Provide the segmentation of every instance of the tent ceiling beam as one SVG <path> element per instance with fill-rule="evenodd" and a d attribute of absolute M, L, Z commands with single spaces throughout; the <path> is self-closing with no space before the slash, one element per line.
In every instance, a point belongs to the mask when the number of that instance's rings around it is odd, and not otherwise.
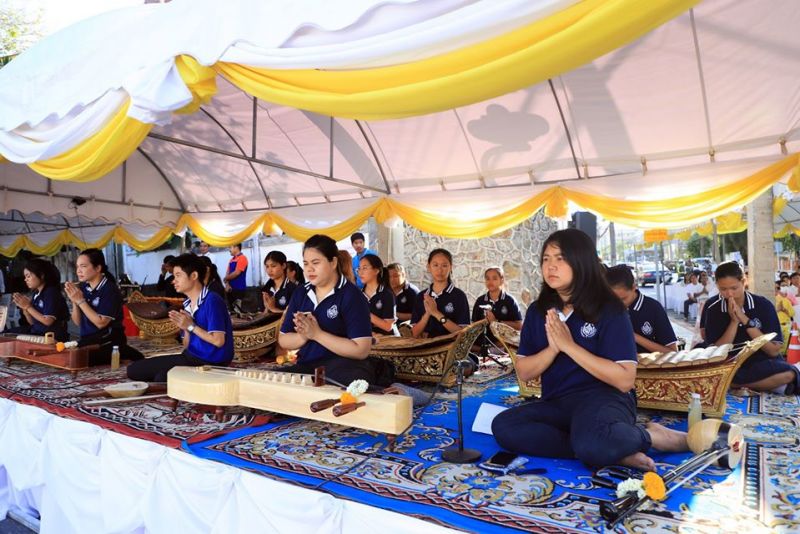
<path fill-rule="evenodd" d="M 19 211 L 19 215 L 25 225 L 26 229 L 27 229 L 28 233 L 32 233 L 32 230 L 30 226 L 25 218 L 23 213 Z"/>
<path fill-rule="evenodd" d="M 582 180 L 579 163 L 577 159 L 569 127 L 568 127 L 564 113 L 561 104 L 554 87 L 552 79 L 548 79 L 548 83 L 555 101 L 565 131 L 574 164 L 577 178 Z"/>
<path fill-rule="evenodd" d="M 212 114 L 207 110 L 201 106 L 200 110 L 203 112 L 220 127 L 239 150 L 243 156 L 247 157 L 245 152 L 242 146 L 226 127 Z M 247 162 L 252 171 L 259 186 L 264 196 L 266 203 L 271 210 L 274 207 L 271 199 L 264 187 L 259 174 L 251 161 L 248 160 Z"/>
<path fill-rule="evenodd" d="M 366 133 L 363 126 L 359 120 L 354 121 L 368 146 L 369 149 L 377 166 L 382 179 L 386 188 L 386 194 L 391 196 L 391 189 L 382 165 L 373 146 L 373 145 Z"/>
<path fill-rule="evenodd" d="M 713 144 L 712 135 L 706 85 L 702 64 L 699 41 L 696 28 L 694 12 L 694 9 L 690 9 L 689 12 L 693 41 L 693 43 L 698 71 L 701 94 L 704 114 L 709 151 L 713 151 Z"/>
<path fill-rule="evenodd" d="M 237 159 L 248 161 L 259 164 L 324 180 L 351 186 L 361 189 L 368 190 L 382 194 L 386 192 L 382 189 L 371 186 L 337 178 L 329 177 L 325 175 L 261 159 L 238 154 L 225 150 L 156 133 L 151 132 L 147 135 L 149 137 L 163 141 L 185 146 L 199 150 L 202 150 Z"/>
<path fill-rule="evenodd" d="M 144 150 L 140 145 L 137 150 L 154 168 L 159 174 L 168 186 L 172 192 L 180 207 L 181 207 L 181 211 L 186 211 L 186 207 L 173 185 L 161 168 L 157 164 Z"/>
<path fill-rule="evenodd" d="M 462 121 L 458 113 L 457 109 L 452 109 L 455 116 L 461 132 L 463 136 L 470 155 L 483 188 L 485 188 L 485 181 L 482 175 L 481 169 L 477 161 L 472 145 L 470 141 L 470 137 L 467 133 L 465 129 Z"/>
<path fill-rule="evenodd" d="M 40 196 L 46 196 L 49 198 L 55 198 L 71 200 L 76 196 L 74 195 L 62 194 L 56 193 L 44 194 L 40 191 L 35 191 L 17 188 L 7 187 L 6 190 L 10 192 Z M 178 209 L 160 205 L 156 205 L 133 203 L 132 206 L 135 207 L 147 208 L 174 212 L 183 214 L 186 209 Z M 92 198 L 91 200 L 107 204 L 131 207 L 129 203 L 116 200 L 103 199 L 99 198 Z"/>

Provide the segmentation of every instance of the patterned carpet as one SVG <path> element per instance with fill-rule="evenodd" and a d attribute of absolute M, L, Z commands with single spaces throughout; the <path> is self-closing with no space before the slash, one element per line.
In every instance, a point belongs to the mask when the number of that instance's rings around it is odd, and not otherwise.
<path fill-rule="evenodd" d="M 188 403 L 180 403 L 174 411 L 168 399 L 156 399 L 131 403 L 123 403 L 100 406 L 85 406 L 84 402 L 91 399 L 78 397 L 82 394 L 101 390 L 108 385 L 126 381 L 125 369 L 112 370 L 106 365 L 79 372 L 74 379 L 68 372 L 59 372 L 37 364 L 14 363 L 11 367 L 0 363 L 0 396 L 21 403 L 33 405 L 60 416 L 89 422 L 110 430 L 155 442 L 173 448 L 180 447 L 184 440 L 194 437 L 211 436 L 225 431 L 267 422 L 269 418 L 265 413 L 243 408 L 229 408 L 222 423 L 215 421 L 213 411 Z M 271 364 L 261 364 L 267 368 Z"/>
<path fill-rule="evenodd" d="M 530 462 L 547 470 L 543 475 L 496 476 L 473 465 L 457 465 L 441 462 L 441 451 L 454 444 L 456 420 L 454 401 L 442 398 L 426 409 L 408 432 L 399 438 L 395 452 L 387 452 L 384 436 L 325 423 L 292 419 L 239 430 L 201 442 L 186 443 L 183 448 L 199 456 L 256 471 L 267 476 L 316 488 L 335 495 L 469 531 L 482 532 L 604 532 L 604 524 L 598 513 L 599 500 L 611 499 L 611 491 L 591 485 L 591 471 L 577 461 L 534 459 Z M 749 443 L 742 465 L 733 472 L 714 466 L 676 490 L 667 501 L 634 516 L 616 530 L 620 532 L 796 532 L 800 530 L 800 403 L 797 397 L 759 396 L 748 398 L 730 397 L 726 418 L 743 425 Z M 481 383 L 472 383 L 466 388 L 465 417 L 468 427 L 482 401 L 510 405 L 520 402 L 515 381 L 508 377 Z M 481 450 L 485 460 L 498 449 L 491 436 L 467 432 L 466 445 Z M 685 417 L 643 411 L 642 419 L 654 419 L 676 428 L 686 427 Z M 689 454 L 653 454 L 661 473 L 685 459 Z"/>

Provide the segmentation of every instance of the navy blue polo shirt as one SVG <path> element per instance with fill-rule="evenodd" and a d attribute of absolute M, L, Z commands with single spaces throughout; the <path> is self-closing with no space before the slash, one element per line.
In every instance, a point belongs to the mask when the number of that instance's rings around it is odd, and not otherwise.
<path fill-rule="evenodd" d="M 62 341 L 67 340 L 67 321 L 69 316 L 69 312 L 66 301 L 60 290 L 57 286 L 47 286 L 32 296 L 31 304 L 38 312 L 47 317 L 51 317 L 56 320 L 52 325 L 48 326 L 34 319 L 33 319 L 30 330 L 32 334 L 43 335 L 47 332 L 54 332 L 56 339 Z"/>
<path fill-rule="evenodd" d="M 594 355 L 616 362 L 638 362 L 632 326 L 626 311 L 616 311 L 608 304 L 601 312 L 599 320 L 595 323 L 587 322 L 574 309 L 565 320 L 573 339 L 582 347 Z M 543 399 L 552 399 L 576 392 L 605 385 L 581 367 L 562 351 L 541 376 Z M 522 357 L 532 357 L 547 347 L 548 343 L 545 328 L 545 319 L 534 303 L 528 309 L 523 325 L 518 353 Z"/>
<path fill-rule="evenodd" d="M 331 292 L 318 303 L 314 286 L 308 282 L 294 293 L 287 309 L 281 329 L 282 333 L 295 333 L 293 318 L 296 312 L 312 312 L 322 330 L 336 336 L 350 339 L 371 338 L 372 333 L 369 304 L 361 291 L 341 275 L 339 281 Z M 310 340 L 298 350 L 298 364 L 306 364 L 339 356 L 314 340 Z"/>
<path fill-rule="evenodd" d="M 669 345 L 678 341 L 666 312 L 659 302 L 637 290 L 637 297 L 628 309 L 631 322 L 635 333 L 662 345 Z M 637 352 L 651 352 L 651 351 L 637 344 Z"/>
<path fill-rule="evenodd" d="M 198 300 L 196 308 L 192 310 L 191 299 L 186 299 L 183 304 L 184 309 L 192 314 L 195 324 L 208 332 L 223 332 L 225 336 L 224 345 L 217 347 L 195 335 L 190 334 L 187 350 L 192 356 L 211 363 L 228 364 L 233 359 L 234 353 L 233 332 L 232 323 L 224 299 L 204 285 Z"/>
<path fill-rule="evenodd" d="M 700 328 L 703 329 L 706 327 L 706 319 L 707 317 L 706 310 L 716 302 L 720 300 L 721 296 L 717 293 L 708 299 L 703 307 L 701 314 L 700 323 Z"/>
<path fill-rule="evenodd" d="M 743 311 L 751 320 L 756 322 L 762 333 L 776 333 L 776 337 L 771 341 L 782 342 L 781 328 L 774 305 L 764 297 L 745 291 Z M 715 345 L 730 324 L 731 318 L 728 312 L 727 300 L 721 297 L 714 300 L 709 299 L 703 309 L 703 315 L 705 319 L 705 341 L 710 345 Z M 760 361 L 772 358 L 761 349 L 748 358 L 742 365 L 741 370 L 745 370 L 748 366 Z M 747 334 L 747 326 L 739 324 L 732 344 L 738 344 L 749 341 L 751 337 Z M 736 376 L 733 383 L 737 383 Z"/>
<path fill-rule="evenodd" d="M 396 312 L 399 313 L 405 313 L 412 314 L 414 308 L 419 289 L 412 284 L 406 282 L 406 283 L 401 291 L 395 294 Z"/>
<path fill-rule="evenodd" d="M 102 279 L 95 289 L 91 289 L 88 283 L 82 283 L 83 297 L 99 316 L 111 318 L 112 321 L 107 328 L 122 328 L 122 297 L 116 284 L 110 281 L 105 274 Z M 96 334 L 100 331 L 86 316 L 85 314 L 81 313 L 80 324 L 80 337 Z"/>
<path fill-rule="evenodd" d="M 282 310 L 286 309 L 293 293 L 297 286 L 295 283 L 290 281 L 287 276 L 284 279 L 280 287 L 276 289 L 274 280 L 269 279 L 263 287 L 262 291 L 270 294 L 275 300 L 275 305 Z"/>
<path fill-rule="evenodd" d="M 388 286 L 380 285 L 372 297 L 368 297 L 365 292 L 364 295 L 368 301 L 371 313 L 382 319 L 397 319 L 395 303 L 395 298 L 391 290 Z M 400 335 L 395 323 L 390 331 L 384 330 L 373 325 L 372 328 L 373 332 L 388 335 Z"/>
<path fill-rule="evenodd" d="M 411 320 L 412 325 L 418 323 L 425 313 L 424 302 L 424 295 L 428 294 L 436 300 L 437 309 L 448 319 L 461 326 L 467 326 L 470 322 L 470 314 L 468 300 L 464 292 L 457 288 L 451 282 L 441 294 L 437 295 L 433 290 L 433 286 L 419 293 L 416 298 Z M 429 337 L 447 336 L 450 332 L 438 321 L 432 316 L 425 327 L 424 332 L 428 333 Z"/>
<path fill-rule="evenodd" d="M 493 314 L 498 321 L 522 321 L 521 311 L 515 298 L 504 291 L 501 291 L 499 297 L 496 301 L 492 301 L 488 292 L 476 299 L 472 312 L 472 321 L 474 322 L 485 318 L 484 310 L 479 306 L 484 305 L 491 305 Z"/>

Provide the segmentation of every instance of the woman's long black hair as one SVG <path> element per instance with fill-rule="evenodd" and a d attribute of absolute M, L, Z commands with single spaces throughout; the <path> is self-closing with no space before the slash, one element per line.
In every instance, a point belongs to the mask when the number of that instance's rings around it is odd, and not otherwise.
<path fill-rule="evenodd" d="M 362 261 L 366 260 L 373 268 L 378 270 L 378 274 L 377 279 L 378 285 L 388 286 L 389 277 L 388 276 L 388 271 L 384 265 L 381 259 L 376 255 L 371 254 L 367 254 L 361 258 L 361 262 Z"/>
<path fill-rule="evenodd" d="M 60 271 L 53 263 L 39 258 L 35 258 L 28 261 L 25 265 L 24 269 L 29 271 L 42 281 L 45 287 L 60 287 Z"/>
<path fill-rule="evenodd" d="M 570 299 L 569 303 L 578 314 L 587 321 L 595 322 L 600 318 L 601 310 L 610 306 L 614 311 L 624 312 L 624 306 L 608 285 L 594 244 L 587 234 L 577 229 L 566 229 L 555 232 L 549 236 L 543 244 L 541 257 L 543 262 L 544 252 L 550 244 L 558 247 L 564 260 L 571 267 L 573 278 L 569 289 Z M 543 273 L 542 289 L 536 304 L 538 310 L 544 315 L 552 308 L 562 309 L 565 304 L 558 292 L 546 283 L 546 273 Z"/>
<path fill-rule="evenodd" d="M 100 267 L 102 274 L 106 275 L 106 279 L 113 285 L 117 285 L 114 275 L 110 273 L 105 257 L 102 251 L 96 248 L 89 248 L 80 252 L 79 256 L 86 256 L 92 265 L 96 268 Z"/>

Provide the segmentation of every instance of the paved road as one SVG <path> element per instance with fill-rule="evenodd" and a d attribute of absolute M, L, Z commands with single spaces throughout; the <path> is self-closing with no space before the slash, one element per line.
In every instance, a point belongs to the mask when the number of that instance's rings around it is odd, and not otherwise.
<path fill-rule="evenodd" d="M 682 316 L 673 312 L 668 312 L 669 317 L 674 329 L 676 336 L 683 338 L 688 342 L 692 339 L 694 332 L 694 325 L 684 320 Z M 654 286 L 648 286 L 643 288 L 639 288 L 641 292 L 650 297 L 656 298 L 656 291 Z M 662 299 L 656 299 L 660 301 Z"/>

